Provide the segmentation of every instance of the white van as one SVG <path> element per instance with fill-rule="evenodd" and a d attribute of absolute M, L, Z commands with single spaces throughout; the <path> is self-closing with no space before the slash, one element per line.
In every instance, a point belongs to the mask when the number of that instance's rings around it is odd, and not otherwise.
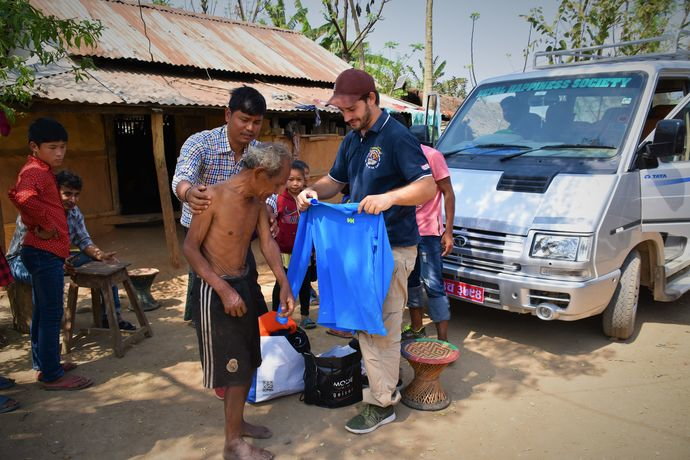
<path fill-rule="evenodd" d="M 457 200 L 454 227 L 455 248 L 443 261 L 446 291 L 450 296 L 494 308 L 535 315 L 544 320 L 575 320 L 603 313 L 603 330 L 609 336 L 625 340 L 633 334 L 640 285 L 648 287 L 657 301 L 674 301 L 690 288 L 690 151 L 687 132 L 690 128 L 690 60 L 687 52 L 614 58 L 587 57 L 602 47 L 540 54 L 534 59 L 579 56 L 589 60 L 572 64 L 537 66 L 535 71 L 485 80 L 470 93 L 435 146 L 446 156 Z M 614 46 L 632 46 L 625 42 Z"/>

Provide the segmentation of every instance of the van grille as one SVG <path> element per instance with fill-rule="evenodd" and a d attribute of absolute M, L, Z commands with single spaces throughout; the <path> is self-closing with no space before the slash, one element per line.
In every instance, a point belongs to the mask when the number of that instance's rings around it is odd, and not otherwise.
<path fill-rule="evenodd" d="M 496 190 L 503 191 L 513 191 L 531 193 L 543 193 L 547 190 L 553 176 L 532 176 L 503 173 L 497 185 Z"/>
<path fill-rule="evenodd" d="M 516 235 L 472 229 L 461 227 L 454 227 L 453 233 L 454 241 L 453 251 L 446 257 L 447 261 L 464 267 L 478 269 L 496 273 L 515 273 L 521 270 L 520 264 L 511 261 L 519 258 L 522 253 L 525 237 Z"/>
<path fill-rule="evenodd" d="M 530 303 L 532 306 L 536 306 L 543 302 L 547 302 L 552 303 L 560 308 L 565 309 L 568 307 L 570 300 L 570 294 L 566 293 L 554 292 L 543 291 L 537 290 L 529 290 L 530 299 Z"/>

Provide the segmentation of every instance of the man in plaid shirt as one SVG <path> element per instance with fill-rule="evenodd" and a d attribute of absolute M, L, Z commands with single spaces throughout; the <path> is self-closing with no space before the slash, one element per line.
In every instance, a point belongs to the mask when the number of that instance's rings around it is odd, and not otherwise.
<path fill-rule="evenodd" d="M 172 191 L 183 204 L 180 222 L 188 230 L 193 215 L 202 213 L 208 206 L 210 202 L 206 187 L 228 179 L 239 172 L 242 167 L 241 160 L 248 146 L 257 144 L 256 138 L 260 132 L 266 108 L 265 98 L 255 89 L 246 85 L 232 91 L 229 104 L 225 111 L 226 124 L 217 128 L 196 133 L 189 137 L 182 146 L 172 181 Z M 252 295 L 256 298 L 259 315 L 268 310 L 258 282 L 258 274 L 253 254 L 249 251 L 247 257 Z M 188 321 L 192 319 L 192 301 L 196 276 L 190 269 L 184 319 Z M 275 236 L 275 195 L 266 200 L 270 210 L 272 232 Z M 267 256 L 280 261 L 280 253 Z"/>

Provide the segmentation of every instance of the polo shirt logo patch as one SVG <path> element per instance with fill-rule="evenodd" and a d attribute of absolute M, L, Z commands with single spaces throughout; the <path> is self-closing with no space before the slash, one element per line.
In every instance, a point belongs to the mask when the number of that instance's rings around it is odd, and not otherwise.
<path fill-rule="evenodd" d="M 380 147 L 371 147 L 368 154 L 366 158 L 366 167 L 370 169 L 375 169 L 379 166 L 381 159 L 382 153 Z"/>

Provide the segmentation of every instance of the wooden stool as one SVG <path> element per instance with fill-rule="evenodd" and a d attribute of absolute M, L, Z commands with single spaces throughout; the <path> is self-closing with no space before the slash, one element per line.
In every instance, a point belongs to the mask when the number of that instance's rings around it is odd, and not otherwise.
<path fill-rule="evenodd" d="M 128 270 L 128 274 L 134 288 L 138 301 L 144 311 L 151 311 L 160 307 L 161 303 L 153 298 L 151 291 L 151 287 L 154 279 L 159 272 L 159 270 L 154 268 L 141 268 L 137 269 Z"/>
<path fill-rule="evenodd" d="M 13 328 L 19 332 L 26 334 L 30 333 L 30 326 L 32 319 L 33 308 L 32 291 L 32 285 L 16 281 L 7 287 L 8 296 L 13 319 Z"/>
<path fill-rule="evenodd" d="M 95 261 L 83 265 L 74 269 L 75 274 L 71 276 L 72 281 L 69 287 L 67 305 L 63 327 L 63 353 L 69 353 L 72 346 L 77 297 L 79 287 L 91 288 L 92 310 L 95 327 L 79 331 L 77 335 L 85 335 L 89 333 L 95 333 L 110 332 L 114 354 L 118 357 L 124 357 L 125 347 L 137 342 L 144 337 L 152 337 L 153 333 L 150 325 L 140 305 L 126 269 L 127 264 L 120 263 L 111 265 Z M 120 331 L 116 314 L 112 287 L 118 283 L 122 283 L 127 293 L 131 305 L 137 317 L 140 327 L 135 331 Z M 109 328 L 100 328 L 101 314 L 101 299 L 104 299 L 105 309 L 108 320 Z M 129 336 L 122 338 L 123 332 Z"/>
<path fill-rule="evenodd" d="M 413 380 L 402 392 L 402 402 L 409 407 L 419 410 L 431 411 L 444 409 L 450 404 L 451 399 L 444 391 L 441 386 L 439 377 L 446 366 L 459 358 L 459 349 L 448 342 L 435 339 L 421 338 L 402 342 L 401 352 L 414 370 L 415 375 Z"/>

